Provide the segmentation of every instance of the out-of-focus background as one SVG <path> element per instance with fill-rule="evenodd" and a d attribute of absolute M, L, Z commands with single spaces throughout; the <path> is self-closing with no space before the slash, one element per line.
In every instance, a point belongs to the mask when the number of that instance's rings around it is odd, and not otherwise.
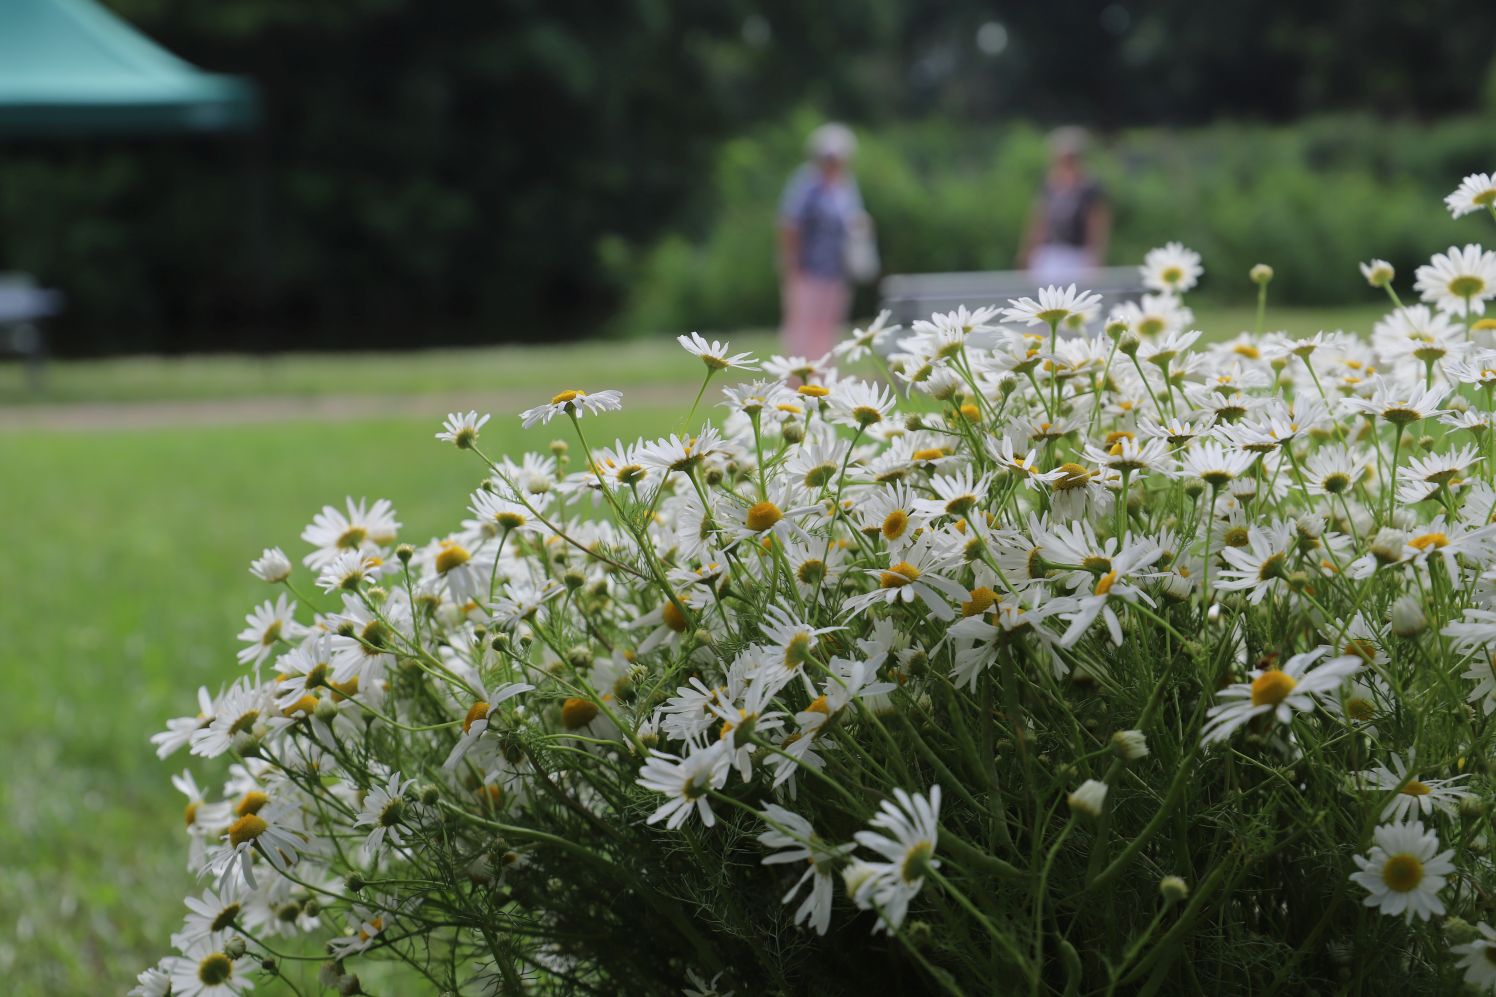
<path fill-rule="evenodd" d="M 454 526 L 477 468 L 430 438 L 442 414 L 458 405 L 497 413 L 484 438 L 494 451 L 546 444 L 549 433 L 521 433 L 511 414 L 566 387 L 623 388 L 626 408 L 601 431 L 626 438 L 676 429 L 700 370 L 671 338 L 690 329 L 731 334 L 735 347 L 771 352 L 780 311 L 775 255 L 780 197 L 812 130 L 830 118 L 848 122 L 860 143 L 851 164 L 887 273 L 1014 270 L 1057 125 L 1088 128 L 1087 168 L 1110 207 L 1109 265 L 1135 264 L 1148 247 L 1177 238 L 1203 254 L 1208 274 L 1191 302 L 1209 335 L 1230 335 L 1252 324 L 1251 264 L 1273 264 L 1271 328 L 1367 330 L 1382 310 L 1355 263 L 1379 255 L 1406 274 L 1432 252 L 1472 238 L 1439 204 L 1463 175 L 1496 167 L 1496 6 L 1485 0 L 1298 0 L 978 2 L 421 2 L 417 0 L 0 0 L 0 521 L 6 541 L 0 592 L 0 977 L 13 994 L 119 991 L 164 950 L 189 888 L 178 800 L 146 737 L 232 674 L 239 619 L 263 593 L 244 568 L 263 545 L 280 544 L 299 558 L 296 536 L 318 507 L 348 495 L 392 498 L 413 541 Z M 880 294 L 873 282 L 858 287 L 849 314 L 872 316 Z"/>

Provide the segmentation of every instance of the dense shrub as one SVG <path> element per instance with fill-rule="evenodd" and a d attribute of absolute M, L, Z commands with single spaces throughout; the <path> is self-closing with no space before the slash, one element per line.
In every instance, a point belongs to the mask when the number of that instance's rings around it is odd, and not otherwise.
<path fill-rule="evenodd" d="M 1192 130 L 1137 129 L 1106 136 L 1092 162 L 1114 198 L 1116 221 L 1110 261 L 1130 264 L 1167 238 L 1184 238 L 1215 262 L 1216 277 L 1201 293 L 1216 300 L 1246 299 L 1253 292 L 1243 277 L 1252 264 L 1265 260 L 1276 267 L 1275 297 L 1292 304 L 1340 303 L 1357 294 L 1356 253 L 1375 252 L 1405 270 L 1459 237 L 1448 218 L 1429 224 L 1425 206 L 1445 188 L 1445 177 L 1490 168 L 1490 119 L 1456 119 L 1433 125 L 1390 123 L 1369 117 L 1333 117 L 1282 127 L 1224 124 Z M 863 130 L 857 167 L 864 198 L 876 221 L 887 272 L 1012 268 L 1028 207 L 1046 162 L 1042 132 L 1032 126 L 969 127 L 945 121 Z M 631 291 L 617 327 L 630 331 L 774 324 L 779 310 L 772 261 L 775 200 L 814 117 L 803 115 L 724 144 L 712 180 L 717 211 L 702 232 L 670 234 L 639 257 L 616 252 L 610 258 Z"/>

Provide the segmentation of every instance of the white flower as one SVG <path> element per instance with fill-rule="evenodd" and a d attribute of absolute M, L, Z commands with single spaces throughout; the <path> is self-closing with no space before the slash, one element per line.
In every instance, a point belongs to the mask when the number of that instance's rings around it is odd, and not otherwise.
<path fill-rule="evenodd" d="M 452 443 L 460 449 L 468 449 L 478 439 L 479 431 L 490 419 L 490 415 L 485 414 L 480 417 L 476 410 L 465 413 L 456 412 L 448 414 L 443 425 L 443 431 L 435 434 L 435 439 Z"/>
<path fill-rule="evenodd" d="M 528 409 L 521 413 L 522 428 L 530 428 L 535 425 L 544 425 L 559 414 L 568 414 L 579 419 L 588 413 L 598 414 L 621 409 L 621 392 L 613 389 L 589 393 L 580 389 L 569 389 L 556 394 L 548 403 Z"/>
<path fill-rule="evenodd" d="M 1067 796 L 1067 804 L 1073 813 L 1092 818 L 1100 817 L 1109 788 L 1106 783 L 1092 779 L 1087 779 L 1074 791 Z"/>
<path fill-rule="evenodd" d="M 279 547 L 265 548 L 260 557 L 251 561 L 249 570 L 252 575 L 268 583 L 275 584 L 283 581 L 289 577 L 292 571 L 292 565 L 286 554 Z"/>
<path fill-rule="evenodd" d="M 873 930 L 895 930 L 903 924 L 909 902 L 921 891 L 927 871 L 940 868 L 940 861 L 934 857 L 938 836 L 938 821 L 941 802 L 940 786 L 932 785 L 927 796 L 908 793 L 899 787 L 894 790 L 895 802 L 883 800 L 878 813 L 868 823 L 879 831 L 859 831 L 854 836 L 857 843 L 879 854 L 882 862 L 856 862 L 844 875 L 852 900 L 861 909 L 876 909 L 881 917 Z"/>
<path fill-rule="evenodd" d="M 1445 198 L 1445 203 L 1452 217 L 1456 218 L 1485 209 L 1496 211 L 1496 174 L 1476 173 L 1465 177 L 1457 188 Z"/>
<path fill-rule="evenodd" d="M 343 552 L 379 553 L 381 548 L 394 542 L 401 524 L 394 519 L 394 508 L 388 500 L 378 499 L 370 506 L 364 498 L 356 502 L 350 497 L 346 499 L 346 513 L 327 505 L 302 532 L 301 539 L 317 548 L 303 560 L 311 568 L 319 571 Z"/>
<path fill-rule="evenodd" d="M 1361 262 L 1358 267 L 1369 285 L 1373 287 L 1383 287 L 1389 285 L 1395 277 L 1395 271 L 1392 265 L 1384 260 L 1376 259 L 1365 262 Z"/>
<path fill-rule="evenodd" d="M 837 865 L 855 846 L 851 844 L 830 845 L 820 840 L 807 819 L 776 804 L 764 804 L 764 818 L 768 827 L 757 839 L 767 848 L 780 850 L 764 857 L 761 864 L 805 863 L 806 869 L 780 902 L 787 904 L 793 901 L 807 881 L 812 885 L 795 914 L 794 924 L 806 923 L 820 935 L 825 935 L 829 925 L 833 902 L 833 875 Z"/>
<path fill-rule="evenodd" d="M 1165 246 L 1153 249 L 1148 252 L 1139 270 L 1146 288 L 1175 295 L 1190 291 L 1203 273 L 1200 255 L 1177 242 L 1169 242 Z"/>
<path fill-rule="evenodd" d="M 1496 990 L 1496 930 L 1483 921 L 1476 924 L 1480 935 L 1467 943 L 1451 946 L 1451 952 L 1461 956 L 1457 964 L 1463 970 L 1467 984 L 1489 991 Z"/>
<path fill-rule="evenodd" d="M 722 788 L 728 775 L 730 759 L 726 742 L 719 740 L 706 747 L 695 747 L 683 758 L 655 749 L 641 770 L 637 783 L 647 789 L 666 795 L 669 799 L 652 813 L 645 823 L 652 824 L 665 820 L 667 828 L 673 830 L 681 827 L 694 811 L 706 827 L 714 826 L 717 821 L 709 800 L 710 791 Z"/>
<path fill-rule="evenodd" d="M 170 997 L 235 997 L 254 986 L 246 972 L 241 972 L 235 961 L 207 941 L 201 941 L 181 951 L 183 955 L 168 957 L 160 964 L 170 978 Z"/>
<path fill-rule="evenodd" d="M 1419 267 L 1416 272 L 1415 289 L 1419 291 L 1423 300 L 1443 310 L 1462 316 L 1469 312 L 1484 314 L 1486 300 L 1496 296 L 1496 252 L 1486 251 L 1476 244 L 1468 244 L 1462 248 L 1452 246 L 1444 253 L 1434 254 L 1429 264 Z"/>
<path fill-rule="evenodd" d="M 216 889 L 209 889 L 197 897 L 189 896 L 183 900 L 188 910 L 182 930 L 172 936 L 172 946 L 184 951 L 204 943 L 219 948 L 228 937 L 243 913 L 246 900 L 246 891 L 243 884 L 233 877 L 229 877 Z"/>
<path fill-rule="evenodd" d="M 1292 656 L 1280 669 L 1258 669 L 1250 673 L 1250 681 L 1231 685 L 1217 694 L 1221 702 L 1210 708 L 1201 743 L 1208 744 L 1225 740 L 1254 717 L 1271 713 L 1278 723 L 1289 723 L 1294 712 L 1308 712 L 1313 710 L 1321 697 L 1331 694 L 1350 676 L 1361 668 L 1362 658 L 1350 655 L 1339 656 L 1320 661 L 1330 649 L 1322 646 L 1312 651 Z"/>
<path fill-rule="evenodd" d="M 912 604 L 917 598 L 940 620 L 954 619 L 955 611 L 949 602 L 964 602 L 969 593 L 963 586 L 940 573 L 954 564 L 953 559 L 933 548 L 932 534 L 927 533 L 900 554 L 890 554 L 891 565 L 885 569 L 864 569 L 865 573 L 878 579 L 879 587 L 867 593 L 849 599 L 844 606 L 844 613 L 855 614 L 881 602 L 887 604 L 901 603 Z"/>
<path fill-rule="evenodd" d="M 748 371 L 756 370 L 759 366 L 749 353 L 729 354 L 730 343 L 713 341 L 709 342 L 698 333 L 693 331 L 689 336 L 683 335 L 677 337 L 677 341 L 686 351 L 699 358 L 709 371 L 717 371 L 732 368 Z"/>
<path fill-rule="evenodd" d="M 1007 319 L 1029 325 L 1056 325 L 1078 314 L 1084 314 L 1095 308 L 1100 300 L 1099 295 L 1086 291 L 1077 292 L 1076 286 L 1072 284 L 1067 287 L 1049 286 L 1038 290 L 1038 301 L 1028 297 L 1009 300 L 1009 307 L 1004 311 Z"/>
<path fill-rule="evenodd" d="M 508 683 L 496 687 L 490 691 L 480 685 L 477 691 L 480 697 L 472 703 L 462 721 L 462 733 L 443 764 L 443 768 L 449 771 L 455 767 L 489 729 L 494 708 L 511 698 L 525 692 L 531 691 L 536 687 L 525 683 Z"/>
<path fill-rule="evenodd" d="M 1360 790 L 1397 791 L 1382 809 L 1381 820 L 1405 822 L 1415 816 L 1426 817 L 1436 810 L 1448 816 L 1454 816 L 1460 800 L 1474 795 L 1457 784 L 1463 776 L 1450 779 L 1421 781 L 1409 771 L 1409 762 L 1393 754 L 1391 767 L 1379 762 L 1373 769 L 1356 773 L 1353 777 L 1354 785 Z"/>
<path fill-rule="evenodd" d="M 386 785 L 372 787 L 365 796 L 363 808 L 353 825 L 372 827 L 364 843 L 371 852 L 377 853 L 385 843 L 397 848 L 403 846 L 402 824 L 407 814 L 408 804 L 404 798 L 416 781 L 412 779 L 402 779 L 401 774 L 397 771 L 392 773 Z"/>
<path fill-rule="evenodd" d="M 1382 913 L 1393 916 L 1402 915 L 1409 923 L 1415 916 L 1422 921 L 1445 912 L 1445 906 L 1437 895 L 1455 868 L 1450 860 L 1454 850 L 1439 852 L 1438 836 L 1416 820 L 1409 823 L 1387 823 L 1374 830 L 1374 844 L 1368 856 L 1353 856 L 1360 871 L 1352 874 L 1351 879 L 1370 893 L 1364 900 L 1365 906 L 1378 908 Z"/>
<path fill-rule="evenodd" d="M 301 631 L 294 618 L 296 603 L 282 592 L 274 603 L 266 601 L 245 617 L 247 627 L 238 634 L 238 638 L 247 645 L 236 654 L 241 664 L 260 664 L 283 642 L 288 642 L 299 635 Z"/>

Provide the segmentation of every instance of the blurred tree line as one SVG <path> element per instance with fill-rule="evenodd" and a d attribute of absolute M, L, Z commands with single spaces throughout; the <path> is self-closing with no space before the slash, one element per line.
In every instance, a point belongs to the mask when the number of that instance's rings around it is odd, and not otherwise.
<path fill-rule="evenodd" d="M 704 232 L 721 207 L 715 178 L 728 141 L 808 106 L 874 129 L 921 118 L 977 126 L 1018 118 L 1044 123 L 1077 120 L 1107 129 L 1146 124 L 1190 125 L 1220 117 L 1282 121 L 1322 111 L 1358 108 L 1387 117 L 1435 117 L 1477 109 L 1491 87 L 1496 5 L 1486 0 L 1284 0 L 1023 3 L 964 0 L 765 0 L 423 0 L 216 0 L 106 0 L 106 4 L 176 53 L 207 69 L 251 75 L 263 90 L 266 124 L 258 137 L 11 144 L 0 148 L 0 267 L 30 270 L 69 293 L 70 309 L 59 344 L 66 352 L 309 347 L 369 347 L 561 337 L 596 328 L 613 316 L 647 314 L 629 302 L 638 267 L 670 232 Z M 763 162 L 774 185 L 794 163 Z"/>

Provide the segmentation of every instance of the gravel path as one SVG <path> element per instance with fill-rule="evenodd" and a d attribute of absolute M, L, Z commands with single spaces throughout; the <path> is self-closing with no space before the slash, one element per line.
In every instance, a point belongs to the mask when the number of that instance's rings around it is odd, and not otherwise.
<path fill-rule="evenodd" d="M 130 430 L 304 421 L 315 422 L 349 422 L 381 417 L 426 416 L 438 423 L 447 412 L 473 409 L 503 417 L 546 400 L 530 393 L 503 391 L 429 395 L 274 397 L 105 403 L 47 404 L 0 407 L 0 432 L 43 430 L 61 431 Z M 688 404 L 692 392 L 679 384 L 650 384 L 624 389 L 625 405 L 655 407 Z"/>

